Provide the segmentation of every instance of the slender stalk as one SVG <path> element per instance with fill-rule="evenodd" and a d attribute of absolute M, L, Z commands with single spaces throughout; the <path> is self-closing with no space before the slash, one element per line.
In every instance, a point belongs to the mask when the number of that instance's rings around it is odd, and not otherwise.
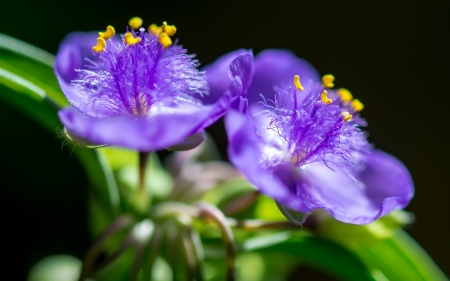
<path fill-rule="evenodd" d="M 148 161 L 149 153 L 150 152 L 139 152 L 139 187 L 138 185 L 139 190 L 144 193 L 145 188 L 145 184 L 146 166 Z"/>
<path fill-rule="evenodd" d="M 232 281 L 236 280 L 236 252 L 233 233 L 230 227 L 226 218 L 222 212 L 214 206 L 210 204 L 206 203 L 200 203 L 196 205 L 200 211 L 200 217 L 206 219 L 210 220 L 217 224 L 222 232 L 222 240 L 224 244 L 226 250 L 227 260 L 227 268 L 226 281 Z"/>
<path fill-rule="evenodd" d="M 83 260 L 83 264 L 81 274 L 79 280 L 83 281 L 89 276 L 94 265 L 100 253 L 101 249 L 103 245 L 107 240 L 110 237 L 119 231 L 131 225 L 135 220 L 130 216 L 125 215 L 118 218 L 112 223 L 110 225 L 96 240 L 91 246 L 88 250 Z"/>
<path fill-rule="evenodd" d="M 112 254 L 104 260 L 97 266 L 95 267 L 94 272 L 97 272 L 101 270 L 110 264 L 114 261 L 124 252 L 132 245 L 134 241 L 133 235 L 134 234 L 130 233 L 120 247 Z"/>
<path fill-rule="evenodd" d="M 243 220 L 239 220 L 232 218 L 227 218 L 228 223 L 232 227 L 243 229 L 249 231 L 255 231 L 263 229 L 290 229 L 301 228 L 301 226 L 296 225 L 292 223 L 289 221 L 273 221 L 255 220 L 247 219 Z"/>
<path fill-rule="evenodd" d="M 136 198 L 135 199 L 135 205 L 136 209 L 141 215 L 145 215 L 148 211 L 148 209 L 151 203 L 151 195 L 146 187 L 145 183 L 146 177 L 146 168 L 149 156 L 149 152 L 139 152 L 139 176 L 138 187 L 135 194 Z"/>
<path fill-rule="evenodd" d="M 260 194 L 259 191 L 251 191 L 253 192 L 246 193 L 243 195 L 228 203 L 223 209 L 223 213 L 228 216 L 236 214 L 244 210 L 253 204 L 254 204 Z"/>
<path fill-rule="evenodd" d="M 171 217 L 176 217 L 180 215 L 184 215 L 187 214 L 193 217 L 195 217 L 199 216 L 199 210 L 193 206 L 189 205 L 180 202 L 166 201 L 168 202 L 163 202 L 153 207 L 152 214 L 151 212 L 151 217 L 155 220 L 159 220 Z"/>

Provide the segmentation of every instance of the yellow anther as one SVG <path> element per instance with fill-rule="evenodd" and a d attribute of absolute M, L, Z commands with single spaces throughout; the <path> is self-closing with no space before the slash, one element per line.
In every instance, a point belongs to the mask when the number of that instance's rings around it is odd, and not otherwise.
<path fill-rule="evenodd" d="M 131 32 L 127 32 L 124 36 L 124 41 L 125 39 L 126 44 L 130 45 L 134 45 L 140 42 L 141 42 L 141 38 L 140 37 L 136 37 L 136 39 Z"/>
<path fill-rule="evenodd" d="M 353 116 L 348 112 L 342 112 L 341 115 L 342 116 L 344 117 L 343 121 L 346 122 L 351 121 Z"/>
<path fill-rule="evenodd" d="M 350 91 L 346 89 L 342 88 L 338 90 L 337 89 L 337 94 L 340 96 L 342 101 L 345 102 L 350 102 L 353 98 L 353 97 Z"/>
<path fill-rule="evenodd" d="M 129 23 L 129 26 L 133 29 L 137 30 L 138 29 L 142 26 L 143 22 L 143 20 L 139 17 L 134 17 L 130 19 L 128 25 Z"/>
<path fill-rule="evenodd" d="M 92 48 L 93 51 L 98 53 L 103 51 L 106 46 L 106 42 L 102 37 L 98 37 L 97 40 L 97 45 L 93 47 Z"/>
<path fill-rule="evenodd" d="M 297 89 L 301 91 L 305 90 L 304 89 L 301 83 L 300 84 L 300 79 L 299 75 L 295 75 L 294 78 L 294 84 Z"/>
<path fill-rule="evenodd" d="M 176 32 L 177 29 L 176 28 L 174 25 L 167 25 L 167 22 L 164 21 L 162 27 L 162 32 L 168 33 L 166 34 L 169 36 L 173 36 Z"/>
<path fill-rule="evenodd" d="M 327 92 L 328 91 L 324 90 L 321 95 L 321 98 L 322 102 L 328 105 L 332 103 L 332 100 L 327 97 Z"/>
<path fill-rule="evenodd" d="M 99 32 L 99 36 L 106 40 L 110 39 L 111 38 L 115 35 L 115 30 L 113 26 L 109 25 L 108 24 L 106 31 L 104 32 Z"/>
<path fill-rule="evenodd" d="M 160 35 L 162 32 L 162 27 L 159 27 L 155 24 L 151 24 L 149 27 L 150 32 L 155 35 Z"/>
<path fill-rule="evenodd" d="M 324 87 L 328 88 L 332 88 L 334 87 L 334 83 L 333 83 L 335 79 L 335 77 L 333 75 L 329 74 L 322 76 L 322 80 Z"/>
<path fill-rule="evenodd" d="M 168 36 L 166 32 L 165 34 L 164 32 L 160 34 L 159 41 L 163 46 L 164 48 L 165 49 L 171 46 L 172 45 L 172 41 L 169 36 Z"/>
<path fill-rule="evenodd" d="M 364 104 L 359 100 L 358 99 L 354 99 L 351 103 L 355 111 L 358 112 L 362 111 L 363 107 L 364 109 Z"/>

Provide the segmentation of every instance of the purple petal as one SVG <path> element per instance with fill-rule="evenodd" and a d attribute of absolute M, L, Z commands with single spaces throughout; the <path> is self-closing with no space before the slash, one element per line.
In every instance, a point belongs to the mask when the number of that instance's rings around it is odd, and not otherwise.
<path fill-rule="evenodd" d="M 400 209 L 405 207 L 413 197 L 414 193 L 414 185 L 410 174 L 406 167 L 398 159 L 391 155 L 380 150 L 374 150 L 368 157 L 366 164 L 366 168 L 360 175 L 360 180 L 365 184 L 366 188 L 367 194 L 374 203 L 378 205 L 382 204 L 386 205 L 382 215 L 386 214 L 395 209 Z M 390 200 L 384 203 L 388 199 Z"/>
<path fill-rule="evenodd" d="M 94 59 L 91 48 L 96 44 L 96 38 L 99 36 L 97 32 L 77 32 L 69 34 L 65 37 L 60 45 L 55 61 L 55 73 L 61 88 L 66 97 L 73 106 L 78 109 L 83 102 L 84 95 L 75 87 L 71 84 L 71 80 L 78 79 L 78 73 L 74 70 L 82 68 L 85 64 L 84 58 Z"/>
<path fill-rule="evenodd" d="M 207 81 L 210 88 L 210 96 L 205 96 L 202 100 L 205 104 L 209 104 L 215 102 L 230 86 L 231 81 L 230 80 L 229 68 L 232 61 L 239 56 L 244 54 L 248 54 L 252 52 L 243 49 L 239 49 L 222 56 L 215 61 L 211 64 L 204 67 L 205 68 L 202 69 L 206 71 Z M 253 65 L 252 67 L 250 77 L 251 81 L 251 75 L 253 71 Z M 238 70 L 233 70 L 234 73 L 238 72 Z M 253 62 L 253 55 L 252 57 L 252 64 Z"/>
<path fill-rule="evenodd" d="M 377 204 L 371 201 L 366 192 L 363 186 L 358 184 L 348 173 L 339 167 L 330 163 L 327 164 L 334 170 L 332 170 L 321 162 L 316 162 L 307 165 L 299 174 L 297 182 L 298 193 L 310 209 L 327 209 L 333 217 L 343 222 L 357 224 L 366 224 L 372 222 L 382 214 L 384 208 L 383 203 Z"/>
<path fill-rule="evenodd" d="M 225 123 L 229 141 L 228 154 L 232 163 L 246 175 L 250 182 L 256 186 L 260 191 L 271 197 L 275 200 L 292 209 L 302 212 L 310 212 L 310 210 L 302 201 L 297 198 L 288 185 L 292 184 L 287 175 L 284 179 L 283 176 L 292 172 L 292 167 L 286 166 L 282 167 L 278 167 L 280 177 L 272 172 L 262 168 L 259 162 L 262 148 L 260 146 L 261 140 L 259 140 L 251 121 L 243 114 L 235 110 L 229 110 L 225 118 Z"/>
<path fill-rule="evenodd" d="M 286 50 L 269 49 L 257 54 L 255 61 L 255 67 L 253 81 L 248 92 L 248 98 L 250 103 L 261 101 L 260 94 L 263 94 L 266 99 L 273 99 L 275 95 L 274 86 L 281 85 L 292 82 L 294 75 L 299 75 L 303 85 L 309 84 L 308 81 L 313 82 L 320 81 L 320 75 L 310 63 L 298 57 L 291 52 Z"/>
<path fill-rule="evenodd" d="M 149 116 L 126 116 L 106 118 L 99 118 L 87 116 L 70 107 L 62 109 L 58 113 L 60 120 L 69 131 L 77 135 L 94 143 L 119 146 L 142 151 L 158 150 L 182 143 L 186 138 L 202 130 L 206 127 L 210 125 L 223 115 L 229 107 L 232 100 L 229 95 L 223 95 L 215 104 L 202 107 L 189 104 L 183 104 L 167 106 L 168 105 L 153 105 Z"/>

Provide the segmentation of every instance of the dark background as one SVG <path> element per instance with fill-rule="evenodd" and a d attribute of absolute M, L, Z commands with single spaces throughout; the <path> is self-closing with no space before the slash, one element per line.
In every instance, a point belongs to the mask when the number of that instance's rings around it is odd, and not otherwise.
<path fill-rule="evenodd" d="M 404 162 L 412 174 L 416 187 L 416 196 L 406 209 L 416 215 L 416 223 L 407 230 L 429 253 L 446 274 L 450 276 L 448 211 L 450 204 L 449 163 L 450 159 L 448 109 L 449 95 L 447 89 L 450 82 L 449 55 L 449 1 L 366 1 L 192 1 L 101 1 L 2 1 L 0 5 L 0 32 L 16 37 L 55 54 L 61 39 L 70 31 L 102 29 L 111 23 L 118 32 L 123 32 L 129 18 L 138 15 L 144 19 L 144 27 L 153 22 L 160 24 L 164 19 L 178 28 L 176 36 L 191 53 L 195 53 L 204 66 L 221 55 L 238 48 L 252 48 L 255 54 L 266 48 L 287 48 L 309 61 L 323 74 L 332 73 L 337 77 L 336 86 L 349 88 L 365 105 L 363 115 L 369 122 L 370 141 L 380 148 L 395 155 Z M 37 127 L 33 121 L 24 117 L 8 106 L 0 104 L 1 132 L 0 190 L 1 234 L 0 246 L 4 257 L 9 258 L 1 263 L 2 271 L 14 276 L 13 280 L 23 280 L 30 266 L 47 254 L 68 253 L 81 257 L 90 241 L 85 227 L 87 190 L 85 177 L 76 159 L 70 157 L 70 150 L 61 150 L 61 141 Z M 219 123 L 210 130 L 223 150 L 226 146 L 226 139 Z"/>

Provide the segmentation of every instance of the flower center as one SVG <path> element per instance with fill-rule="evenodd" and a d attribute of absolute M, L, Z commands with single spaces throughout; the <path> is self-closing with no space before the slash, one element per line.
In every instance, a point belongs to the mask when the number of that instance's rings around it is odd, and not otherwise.
<path fill-rule="evenodd" d="M 344 89 L 328 91 L 324 89 L 334 87 L 334 75 L 324 75 L 322 85 L 314 85 L 305 90 L 300 81 L 300 77 L 296 74 L 292 84 L 276 88 L 276 97 L 274 101 L 263 101 L 269 121 L 267 128 L 269 131 L 268 135 L 275 136 L 278 142 L 274 145 L 285 151 L 285 157 L 273 160 L 280 162 L 287 161 L 300 166 L 320 160 L 325 162 L 330 161 L 341 163 L 350 161 L 351 153 L 355 151 L 365 150 L 368 146 L 367 140 L 358 126 L 365 124 L 359 117 L 354 121 L 354 115 L 364 107 L 358 100 L 354 100 L 349 91 Z M 284 153 L 274 153 L 276 158 Z"/>
<path fill-rule="evenodd" d="M 129 20 L 129 27 L 120 41 L 115 38 L 115 28 L 109 25 L 104 32 L 99 32 L 96 45 L 92 47 L 95 60 L 88 60 L 89 64 L 83 69 L 78 70 L 80 79 L 72 81 L 86 97 L 85 107 L 102 107 L 101 115 L 148 115 L 151 107 L 156 104 L 170 104 L 174 106 L 179 102 L 202 103 L 195 97 L 195 93 L 201 95 L 208 94 L 207 83 L 203 73 L 197 70 L 197 62 L 192 55 L 187 55 L 185 50 L 170 39 L 176 32 L 176 27 L 165 22 L 160 27 L 154 24 L 150 25 L 147 31 L 142 26 L 143 20 L 137 17 Z"/>

